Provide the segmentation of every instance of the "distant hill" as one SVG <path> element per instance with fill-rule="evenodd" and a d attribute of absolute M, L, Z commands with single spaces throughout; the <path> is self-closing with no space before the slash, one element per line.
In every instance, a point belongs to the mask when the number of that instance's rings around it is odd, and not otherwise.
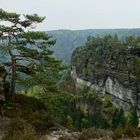
<path fill-rule="evenodd" d="M 70 62 L 71 57 L 72 53 L 77 47 L 82 46 L 82 45 L 86 40 L 88 36 L 104 36 L 109 34 L 112 35 L 116 34 L 120 37 L 124 37 L 128 36 L 133 35 L 139 36 L 140 34 L 140 28 L 136 28 L 138 29 L 97 29 L 79 30 L 61 30 L 47 31 L 46 33 L 52 36 L 53 36 L 53 38 L 57 39 L 57 42 L 55 46 L 54 47 L 54 52 L 56 57 L 64 62 Z"/>

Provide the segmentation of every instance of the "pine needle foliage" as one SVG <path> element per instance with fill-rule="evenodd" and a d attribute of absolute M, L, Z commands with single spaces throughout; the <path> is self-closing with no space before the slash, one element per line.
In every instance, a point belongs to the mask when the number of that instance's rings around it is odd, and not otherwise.
<path fill-rule="evenodd" d="M 15 93 L 16 91 L 16 83 L 18 82 L 27 86 L 33 86 L 37 85 L 42 86 L 45 91 L 54 88 L 56 84 L 56 82 L 59 77 L 60 70 L 63 69 L 60 63 L 60 61 L 56 60 L 52 55 L 53 53 L 50 48 L 50 47 L 54 45 L 56 41 L 46 34 L 46 33 L 32 30 L 36 27 L 36 25 L 43 22 L 45 18 L 45 17 L 38 16 L 37 14 L 29 15 L 19 15 L 21 14 L 7 12 L 2 9 L 0 9 L 0 22 L 1 20 L 0 29 L 0 52 L 2 55 L 2 52 L 7 59 L 4 64 L 5 66 L 9 67 L 9 72 L 11 83 L 11 93 Z"/>

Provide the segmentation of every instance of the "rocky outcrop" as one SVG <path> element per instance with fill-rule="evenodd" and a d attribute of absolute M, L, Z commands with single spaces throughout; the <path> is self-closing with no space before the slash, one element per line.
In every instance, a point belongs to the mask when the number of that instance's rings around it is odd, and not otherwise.
<path fill-rule="evenodd" d="M 104 100 L 105 95 L 106 96 L 110 96 L 110 101 L 111 99 L 112 104 L 118 108 L 122 108 L 127 111 L 128 110 L 130 109 L 131 105 L 135 103 L 135 100 L 133 98 L 133 93 L 131 88 L 127 88 L 122 85 L 115 79 L 110 78 L 112 77 L 108 77 L 104 80 L 105 79 L 102 79 L 96 83 L 91 83 L 90 81 L 86 81 L 82 79 L 78 78 L 77 74 L 76 73 L 75 67 L 74 66 L 71 72 L 71 76 L 75 82 L 76 87 L 75 90 L 77 92 L 84 88 L 86 86 L 90 87 L 90 90 L 95 90 L 98 94 L 99 97 Z M 85 108 L 87 106 L 86 104 Z"/>
<path fill-rule="evenodd" d="M 140 85 L 140 48 L 136 47 L 139 41 L 139 38 L 131 37 L 123 41 L 118 39 L 117 36 L 111 37 L 112 36 L 107 36 L 103 38 L 94 38 L 90 37 L 83 47 L 77 48 L 74 52 L 72 56 L 71 63 L 71 73 L 69 74 L 74 84 L 74 86 L 70 85 L 75 89 L 72 89 L 73 93 L 80 93 L 80 92 L 85 86 L 89 87 L 91 91 L 95 90 L 98 96 L 103 100 L 104 100 L 105 96 L 109 96 L 112 103 L 114 105 L 118 108 L 123 108 L 126 112 L 130 109 L 132 105 L 137 104 L 138 104 L 138 109 L 140 113 L 140 100 L 139 102 L 140 96 Z M 67 86 L 68 81 L 65 85 L 66 88 Z"/>

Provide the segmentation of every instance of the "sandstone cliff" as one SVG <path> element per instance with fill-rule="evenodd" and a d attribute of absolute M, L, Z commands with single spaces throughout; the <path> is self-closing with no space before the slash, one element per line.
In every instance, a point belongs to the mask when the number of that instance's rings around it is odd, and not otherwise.
<path fill-rule="evenodd" d="M 140 101 L 139 103 L 140 95 L 139 93 L 140 91 L 139 87 L 140 83 L 140 44 L 140 38 L 136 37 L 129 37 L 124 40 L 120 40 L 117 36 L 111 37 L 112 36 L 107 36 L 103 38 L 97 38 L 89 37 L 88 40 L 83 47 L 77 48 L 74 52 L 72 56 L 71 65 L 71 71 L 69 75 L 72 85 L 72 92 L 76 93 L 80 93 L 79 91 L 85 87 L 83 86 L 88 86 L 91 90 L 95 90 L 98 96 L 103 100 L 105 96 L 109 96 L 112 103 L 118 108 L 123 108 L 126 112 L 130 109 L 132 105 L 137 104 L 140 109 Z M 67 91 L 67 85 L 71 86 L 67 82 L 65 88 Z"/>

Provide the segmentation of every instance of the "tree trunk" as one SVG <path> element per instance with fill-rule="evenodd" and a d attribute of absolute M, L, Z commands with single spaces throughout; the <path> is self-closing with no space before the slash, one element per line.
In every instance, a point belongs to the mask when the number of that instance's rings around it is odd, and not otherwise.
<path fill-rule="evenodd" d="M 16 80 L 16 56 L 12 53 L 11 48 L 12 50 L 12 43 L 11 42 L 12 38 L 12 34 L 13 33 L 9 32 L 9 38 L 8 36 L 9 40 L 8 44 L 9 50 L 9 55 L 11 56 L 12 70 L 11 82 L 10 91 L 10 97 L 8 97 L 12 100 L 13 100 L 15 92 Z"/>
<path fill-rule="evenodd" d="M 11 93 L 13 97 L 15 93 L 16 83 L 16 56 L 14 54 L 12 57 L 12 73 L 11 86 Z"/>

